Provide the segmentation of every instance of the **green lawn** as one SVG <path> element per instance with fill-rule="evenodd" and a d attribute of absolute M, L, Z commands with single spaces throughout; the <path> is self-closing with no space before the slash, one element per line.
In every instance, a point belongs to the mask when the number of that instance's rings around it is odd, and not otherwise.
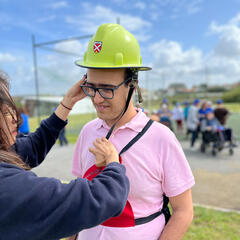
<path fill-rule="evenodd" d="M 82 127 L 88 122 L 95 118 L 96 118 L 96 113 L 91 113 L 93 114 L 88 114 L 70 115 L 69 118 L 69 122 L 66 129 L 67 137 L 70 143 L 75 143 L 80 132 Z M 230 110 L 232 113 L 229 118 L 227 122 L 227 126 L 232 128 L 234 133 L 235 138 L 240 141 L 240 123 L 239 125 L 240 119 L 240 104 L 228 104 L 227 106 Z M 30 118 L 30 125 L 31 131 L 34 131 L 37 127 L 38 125 L 37 118 Z M 185 136 L 184 134 L 177 134 L 178 139 L 180 140 L 184 140 Z M 42 119 L 46 118 L 47 117 L 42 117 Z"/>
<path fill-rule="evenodd" d="M 74 144 L 77 140 L 79 134 L 83 126 L 88 122 L 95 118 L 96 118 L 96 114 L 94 113 L 90 114 L 84 114 L 74 115 L 70 115 L 68 119 L 68 124 L 66 128 L 66 135 L 69 142 Z M 38 126 L 38 122 L 37 118 L 30 118 L 29 122 L 31 130 L 31 132 L 36 130 L 37 126 Z M 41 120 L 46 118 L 46 116 L 44 117 L 42 117 Z"/>
<path fill-rule="evenodd" d="M 184 240 L 240 240 L 240 214 L 231 212 L 230 213 L 222 212 L 214 210 L 201 207 L 194 207 L 194 219 L 186 235 L 185 234 Z"/>

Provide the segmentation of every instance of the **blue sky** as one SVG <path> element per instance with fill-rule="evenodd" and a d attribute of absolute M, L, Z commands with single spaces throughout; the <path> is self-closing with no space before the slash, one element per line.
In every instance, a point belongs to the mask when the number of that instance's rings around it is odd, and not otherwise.
<path fill-rule="evenodd" d="M 11 90 L 13 95 L 34 94 L 35 90 L 33 68 L 31 35 L 34 34 L 37 43 L 41 43 L 64 38 L 93 34 L 101 23 L 115 23 L 118 17 L 122 25 L 129 31 L 134 34 L 139 42 L 144 65 L 149 65 L 153 67 L 153 71 L 146 74 L 141 74 L 141 86 L 154 89 L 165 88 L 172 82 L 182 82 L 189 86 L 200 83 L 217 84 L 233 83 L 240 80 L 240 0 L 159 0 L 143 1 L 123 0 L 95 1 L 59 0 L 41 0 L 37 1 L 23 0 L 0 0 L 0 68 L 8 73 L 12 79 Z M 64 55 L 37 49 L 39 73 L 40 94 L 63 94 L 67 88 L 80 78 L 84 70 L 75 66 L 74 62 L 78 57 Z M 84 40 L 59 43 L 49 46 L 51 48 L 74 53 L 78 56 L 82 56 L 87 47 L 88 38 Z"/>

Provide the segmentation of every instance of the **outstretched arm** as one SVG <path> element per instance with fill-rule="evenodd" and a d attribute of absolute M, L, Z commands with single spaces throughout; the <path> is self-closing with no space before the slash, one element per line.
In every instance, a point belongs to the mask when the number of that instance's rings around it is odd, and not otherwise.
<path fill-rule="evenodd" d="M 82 90 L 81 85 L 85 79 L 85 75 L 82 79 L 72 86 L 64 97 L 61 103 L 57 108 L 55 112 L 49 118 L 42 121 L 38 129 L 33 133 L 27 136 L 17 138 L 16 142 L 13 146 L 13 148 L 22 159 L 24 161 L 31 167 L 35 167 L 39 165 L 45 158 L 47 154 L 55 143 L 62 128 L 64 128 L 67 123 L 67 118 L 71 110 L 77 101 L 81 100 L 86 96 Z"/>

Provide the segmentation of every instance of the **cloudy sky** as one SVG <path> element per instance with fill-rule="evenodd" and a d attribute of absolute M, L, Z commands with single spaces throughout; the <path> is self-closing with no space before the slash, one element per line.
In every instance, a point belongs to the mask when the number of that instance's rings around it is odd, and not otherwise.
<path fill-rule="evenodd" d="M 218 84 L 232 83 L 240 80 L 240 0 L 147 0 L 143 1 L 125 0 L 101 0 L 97 1 L 89 0 L 71 0 L 67 1 L 47 0 L 34 1 L 30 0 L 0 0 L 0 68 L 9 74 L 11 78 L 11 91 L 13 95 L 34 94 L 35 88 L 33 67 L 32 38 L 33 34 L 37 44 L 73 37 L 79 37 L 94 34 L 98 26 L 103 23 L 116 23 L 117 17 L 123 26 L 129 31 L 134 34 L 139 42 L 144 65 L 149 65 L 154 69 L 150 72 L 141 74 L 141 86 L 154 89 L 165 88 L 172 82 L 183 82 L 189 87 L 195 84 L 206 83 L 211 85 Z M 63 42 L 44 46 L 52 49 L 72 53 L 72 56 L 37 48 L 37 56 L 39 80 L 39 90 L 41 94 L 64 94 L 68 88 L 84 74 L 84 70 L 74 65 L 74 61 L 82 57 L 86 49 L 89 38 L 85 39 Z"/>

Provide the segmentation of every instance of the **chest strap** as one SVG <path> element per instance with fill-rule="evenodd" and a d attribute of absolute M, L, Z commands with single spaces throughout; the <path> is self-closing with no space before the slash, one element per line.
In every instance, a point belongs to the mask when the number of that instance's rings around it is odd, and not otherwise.
<path fill-rule="evenodd" d="M 165 226 L 169 220 L 171 216 L 168 206 L 169 200 L 168 198 L 164 193 L 163 198 L 163 206 L 161 210 L 146 217 L 138 218 L 135 219 L 135 225 L 139 225 L 147 223 L 151 221 L 156 218 L 162 214 L 164 214 L 165 220 Z"/>

